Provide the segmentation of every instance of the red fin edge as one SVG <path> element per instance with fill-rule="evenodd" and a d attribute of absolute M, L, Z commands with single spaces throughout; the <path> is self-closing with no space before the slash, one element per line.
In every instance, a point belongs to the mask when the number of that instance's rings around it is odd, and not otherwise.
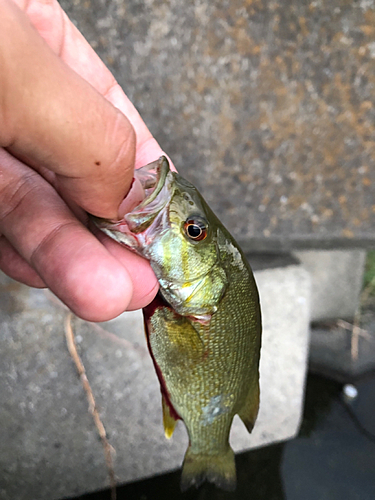
<path fill-rule="evenodd" d="M 151 348 L 150 339 L 150 330 L 148 324 L 149 319 L 152 317 L 156 310 L 163 308 L 173 309 L 170 306 L 163 298 L 159 292 L 150 304 L 143 308 L 142 312 L 143 312 L 145 332 L 149 352 L 153 362 L 154 366 L 160 385 L 160 389 L 166 403 L 167 403 L 170 413 L 171 417 L 177 420 L 181 419 L 171 403 L 170 398 L 163 375 L 159 366 L 156 361 Z"/>

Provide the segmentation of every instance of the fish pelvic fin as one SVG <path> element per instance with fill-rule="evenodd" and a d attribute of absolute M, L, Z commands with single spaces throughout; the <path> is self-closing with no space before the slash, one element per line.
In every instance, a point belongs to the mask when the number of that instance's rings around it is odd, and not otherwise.
<path fill-rule="evenodd" d="M 238 413 L 239 416 L 246 427 L 249 433 L 252 431 L 258 414 L 259 406 L 260 395 L 259 382 L 257 382 L 255 386 L 250 390 L 245 403 Z"/>
<path fill-rule="evenodd" d="M 168 404 L 166 400 L 164 395 L 162 395 L 162 403 L 163 421 L 165 436 L 169 440 L 172 436 L 177 422 L 176 418 L 172 415 Z"/>
<path fill-rule="evenodd" d="M 228 444 L 228 450 L 216 455 L 200 454 L 193 453 L 190 446 L 187 450 L 183 464 L 180 486 L 182 493 L 194 485 L 197 488 L 205 481 L 211 482 L 220 488 L 229 491 L 234 491 L 236 486 L 236 473 L 234 453 Z"/>

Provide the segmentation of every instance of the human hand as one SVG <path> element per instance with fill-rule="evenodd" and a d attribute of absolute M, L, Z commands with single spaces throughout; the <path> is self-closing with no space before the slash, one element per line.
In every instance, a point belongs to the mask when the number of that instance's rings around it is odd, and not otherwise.
<path fill-rule="evenodd" d="M 86 211 L 103 218 L 117 218 L 121 202 L 131 186 L 133 170 L 158 158 L 162 151 L 137 112 L 105 66 L 64 13 L 56 0 L 0 0 L 0 269 L 13 278 L 34 287 L 48 287 L 79 316 L 90 321 L 103 321 L 114 317 L 125 310 L 143 307 L 152 300 L 158 288 L 156 278 L 147 262 L 100 234 L 95 237 L 87 228 Z"/>

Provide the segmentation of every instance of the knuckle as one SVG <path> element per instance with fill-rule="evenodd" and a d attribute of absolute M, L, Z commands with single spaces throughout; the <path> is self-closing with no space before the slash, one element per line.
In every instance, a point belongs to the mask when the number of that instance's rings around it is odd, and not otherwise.
<path fill-rule="evenodd" d="M 3 224 L 8 217 L 17 210 L 17 209 L 38 187 L 38 175 L 30 169 L 30 170 L 20 175 L 7 175 L 1 172 L 0 179 L 0 224 Z"/>
<path fill-rule="evenodd" d="M 70 231 L 77 226 L 76 221 L 70 220 L 71 221 L 66 221 L 56 224 L 54 228 L 47 232 L 38 242 L 33 249 L 30 255 L 30 262 L 38 268 L 42 268 L 44 263 L 56 250 L 61 244 L 61 240 L 63 240 Z"/>

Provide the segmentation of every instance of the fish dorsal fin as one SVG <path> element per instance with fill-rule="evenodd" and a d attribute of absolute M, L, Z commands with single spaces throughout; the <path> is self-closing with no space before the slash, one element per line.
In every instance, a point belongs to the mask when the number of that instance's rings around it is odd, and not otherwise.
<path fill-rule="evenodd" d="M 171 414 L 169 406 L 166 400 L 164 395 L 162 395 L 162 402 L 163 420 L 164 430 L 166 438 L 169 439 L 172 437 L 177 421 Z"/>
<path fill-rule="evenodd" d="M 249 433 L 251 432 L 254 426 L 257 416 L 259 408 L 259 384 L 260 383 L 256 382 L 255 386 L 253 386 L 249 392 L 245 403 L 241 409 L 238 413 L 242 421 L 246 427 Z"/>

